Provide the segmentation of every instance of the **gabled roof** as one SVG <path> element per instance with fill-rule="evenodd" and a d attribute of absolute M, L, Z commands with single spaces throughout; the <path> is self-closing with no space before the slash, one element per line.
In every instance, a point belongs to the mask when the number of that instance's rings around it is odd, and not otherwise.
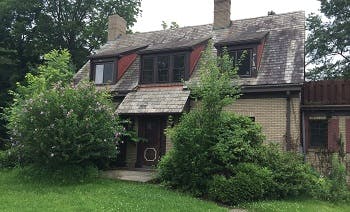
<path fill-rule="evenodd" d="M 211 36 L 214 43 L 226 41 L 237 42 L 247 41 L 247 38 L 255 40 L 265 36 L 265 43 L 259 69 L 256 77 L 240 79 L 243 85 L 252 86 L 257 85 L 261 86 L 265 85 L 302 84 L 304 80 L 304 50 L 305 28 L 305 13 L 301 11 L 240 20 L 233 20 L 230 27 L 223 29 L 213 30 L 212 24 L 186 27 L 149 32 L 130 34 L 121 37 L 114 41 L 110 41 L 103 46 L 95 53 L 101 55 L 107 52 L 121 49 L 131 47 L 148 45 L 147 49 L 152 50 L 156 50 L 164 48 L 171 48 L 177 44 L 183 44 L 185 47 L 187 42 L 199 40 Z M 138 57 L 134 62 L 120 80 L 114 85 L 110 86 L 113 91 L 117 92 L 121 91 L 132 90 L 138 85 L 140 61 Z M 88 79 L 90 66 L 86 64 L 75 76 L 74 81 L 77 82 L 84 78 Z M 191 75 L 196 77 L 196 71 Z M 217 49 L 213 49 L 214 54 Z"/>

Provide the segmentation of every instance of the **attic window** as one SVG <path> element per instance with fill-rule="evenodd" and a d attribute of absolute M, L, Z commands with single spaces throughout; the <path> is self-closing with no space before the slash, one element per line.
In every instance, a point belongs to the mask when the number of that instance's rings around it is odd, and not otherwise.
<path fill-rule="evenodd" d="M 233 65 L 238 68 L 238 75 L 241 77 L 256 77 L 260 65 L 264 47 L 266 38 L 269 32 L 257 32 L 253 33 L 246 33 L 234 34 L 236 33 L 231 34 L 224 39 L 214 44 L 218 51 L 218 54 L 222 54 L 224 48 L 226 48 L 228 52 L 231 56 L 234 63 Z"/>
<path fill-rule="evenodd" d="M 252 67 L 254 63 L 253 58 L 253 49 L 241 49 L 237 50 L 233 50 L 229 51 L 229 53 L 232 58 L 234 67 L 237 67 L 238 69 L 238 75 L 241 76 L 250 77 L 252 74 Z"/>
<path fill-rule="evenodd" d="M 116 79 L 117 69 L 116 65 L 116 61 L 112 60 L 113 61 L 97 61 L 92 63 L 92 79 L 96 85 L 112 84 L 115 83 Z"/>
<path fill-rule="evenodd" d="M 141 78 L 141 83 L 147 84 L 152 83 L 164 83 L 181 82 L 181 80 L 186 80 L 185 77 L 189 71 L 189 67 L 188 60 L 189 54 L 180 52 L 180 53 L 155 54 L 151 55 L 145 55 L 142 57 Z"/>

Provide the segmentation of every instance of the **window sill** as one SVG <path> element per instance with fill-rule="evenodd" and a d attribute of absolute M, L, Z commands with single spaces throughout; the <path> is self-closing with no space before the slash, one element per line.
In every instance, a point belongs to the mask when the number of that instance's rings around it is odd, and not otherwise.
<path fill-rule="evenodd" d="M 155 87 L 170 87 L 177 86 L 181 86 L 185 85 L 181 82 L 175 82 L 171 83 L 152 83 L 144 84 L 140 83 L 139 86 L 140 88 Z"/>
<path fill-rule="evenodd" d="M 117 84 L 115 83 L 110 83 L 100 84 L 96 84 L 95 83 L 93 84 L 98 87 L 109 86 Z"/>

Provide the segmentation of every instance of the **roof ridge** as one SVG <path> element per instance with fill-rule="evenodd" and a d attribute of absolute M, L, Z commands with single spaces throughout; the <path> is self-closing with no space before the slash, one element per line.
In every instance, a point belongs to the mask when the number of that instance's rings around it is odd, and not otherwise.
<path fill-rule="evenodd" d="M 289 12 L 276 14 L 274 15 L 268 15 L 255 17 L 249 18 L 240 19 L 230 20 L 233 21 L 242 21 L 255 19 L 259 19 L 271 17 L 282 16 L 289 15 L 295 13 L 295 14 L 298 13 L 305 13 L 305 11 L 303 10 L 299 10 L 297 11 Z"/>
<path fill-rule="evenodd" d="M 208 23 L 206 24 L 194 25 L 181 27 L 173 29 L 167 29 L 157 30 L 142 32 L 137 32 L 132 34 L 128 34 L 127 36 L 132 35 L 144 34 L 149 33 L 153 33 L 165 31 L 174 31 L 183 29 L 196 27 L 207 26 L 213 25 L 212 23 Z M 276 16 L 283 16 L 295 13 L 305 13 L 305 11 L 303 10 L 298 10 L 296 11 L 281 13 L 273 15 L 268 15 L 255 17 L 249 18 L 240 19 L 236 19 L 230 20 L 234 22 L 237 21 L 242 21 L 256 19 L 266 18 Z"/>

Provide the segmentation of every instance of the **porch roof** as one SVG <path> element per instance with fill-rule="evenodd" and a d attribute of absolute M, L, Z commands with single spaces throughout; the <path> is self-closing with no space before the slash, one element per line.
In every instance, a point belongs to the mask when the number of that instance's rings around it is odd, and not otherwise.
<path fill-rule="evenodd" d="M 174 88 L 175 87 L 142 88 L 139 89 L 135 92 L 131 92 L 127 94 L 127 95 L 117 109 L 117 114 L 148 114 L 171 113 L 182 113 L 184 109 L 190 94 L 190 90 L 183 90 L 183 86 Z"/>

